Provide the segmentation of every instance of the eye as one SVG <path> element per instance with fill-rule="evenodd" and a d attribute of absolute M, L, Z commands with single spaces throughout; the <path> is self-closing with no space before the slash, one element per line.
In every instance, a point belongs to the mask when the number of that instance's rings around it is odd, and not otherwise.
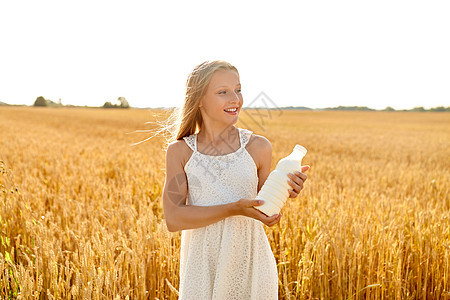
<path fill-rule="evenodd" d="M 224 91 L 220 91 L 219 94 L 225 94 L 227 92 L 223 90 Z"/>
<path fill-rule="evenodd" d="M 237 92 L 240 93 L 241 93 L 241 89 L 237 89 Z"/>

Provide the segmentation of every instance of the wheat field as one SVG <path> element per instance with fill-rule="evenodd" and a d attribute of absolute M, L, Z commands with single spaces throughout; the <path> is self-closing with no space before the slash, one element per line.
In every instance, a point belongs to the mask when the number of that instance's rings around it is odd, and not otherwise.
<path fill-rule="evenodd" d="M 301 144 L 309 150 L 302 162 L 311 166 L 305 188 L 296 199 L 289 199 L 282 212 L 283 216 L 277 225 L 265 228 L 278 265 L 280 299 L 450 299 L 450 113 L 306 111 L 242 111 L 238 127 L 247 128 L 268 138 L 273 146 L 272 170 L 279 159 L 290 153 L 295 144 Z M 149 133 L 130 132 L 154 128 L 148 122 L 166 116 L 164 111 L 130 109 L 126 110 L 74 108 L 0 107 L 0 238 L 0 299 L 177 299 L 180 237 L 180 232 L 172 233 L 167 230 L 163 215 L 161 194 L 164 182 L 164 138 L 158 137 L 134 146 L 130 145 L 148 138 Z"/>

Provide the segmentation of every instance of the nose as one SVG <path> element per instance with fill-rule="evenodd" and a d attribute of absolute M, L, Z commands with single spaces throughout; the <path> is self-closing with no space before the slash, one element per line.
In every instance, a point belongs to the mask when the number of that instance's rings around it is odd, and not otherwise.
<path fill-rule="evenodd" d="M 230 101 L 234 103 L 235 102 L 237 102 L 237 104 L 240 100 L 238 93 L 234 92 L 234 94 L 233 92 L 234 96 L 232 96 Z"/>

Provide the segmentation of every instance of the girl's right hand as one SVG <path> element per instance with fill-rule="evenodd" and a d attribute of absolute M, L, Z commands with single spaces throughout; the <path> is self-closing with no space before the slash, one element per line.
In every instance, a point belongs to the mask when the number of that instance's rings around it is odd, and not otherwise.
<path fill-rule="evenodd" d="M 264 203 L 259 204 L 258 202 L 259 200 L 240 199 L 240 200 L 236 202 L 236 215 L 242 215 L 253 218 L 262 222 L 266 225 L 270 227 L 274 225 L 279 222 L 281 218 L 281 214 L 276 214 L 269 217 L 257 209 L 252 206 L 260 206 L 264 204 Z"/>

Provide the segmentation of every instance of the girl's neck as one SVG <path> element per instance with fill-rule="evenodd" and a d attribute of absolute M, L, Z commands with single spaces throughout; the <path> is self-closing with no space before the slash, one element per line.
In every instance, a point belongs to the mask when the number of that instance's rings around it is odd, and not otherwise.
<path fill-rule="evenodd" d="M 233 125 L 231 124 L 226 126 L 220 127 L 204 126 L 199 132 L 197 136 L 199 140 L 200 139 L 202 144 L 208 144 L 212 145 L 219 146 L 225 143 L 229 145 L 234 141 L 239 137 L 238 129 Z"/>

